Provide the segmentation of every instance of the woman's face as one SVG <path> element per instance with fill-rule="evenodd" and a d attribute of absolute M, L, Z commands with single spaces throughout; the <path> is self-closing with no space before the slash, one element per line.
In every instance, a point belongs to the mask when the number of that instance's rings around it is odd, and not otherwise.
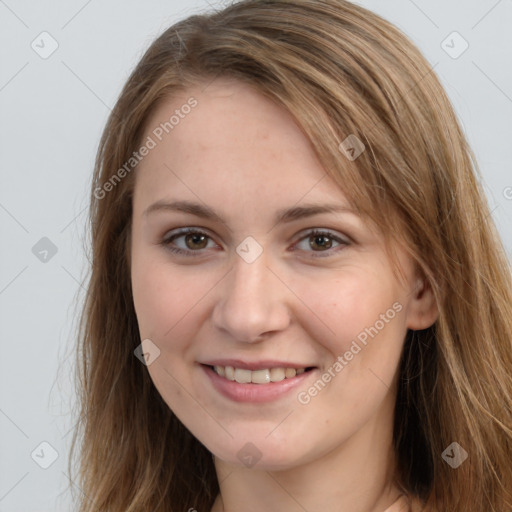
<path fill-rule="evenodd" d="M 306 138 L 287 112 L 241 83 L 221 79 L 205 88 L 191 88 L 163 104 L 151 118 L 144 140 L 149 148 L 136 171 L 131 248 L 131 272 L 134 303 L 150 376 L 163 399 L 193 435 L 220 459 L 236 464 L 278 469 L 313 461 L 337 448 L 361 429 L 390 423 L 393 415 L 398 365 L 407 329 L 421 329 L 433 324 L 435 315 L 428 289 L 423 291 L 411 261 L 398 251 L 407 281 L 399 282 L 394 274 L 381 237 L 366 220 L 350 211 L 346 198 L 322 168 Z M 218 365 L 220 376 L 209 367 Z"/>

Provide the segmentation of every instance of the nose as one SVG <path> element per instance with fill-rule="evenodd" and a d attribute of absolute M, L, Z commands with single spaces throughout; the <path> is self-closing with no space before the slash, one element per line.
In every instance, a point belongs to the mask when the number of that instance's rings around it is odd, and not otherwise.
<path fill-rule="evenodd" d="M 215 327 L 234 340 L 249 343 L 261 341 L 266 335 L 286 329 L 290 323 L 290 310 L 288 302 L 293 295 L 287 286 L 276 273 L 270 267 L 264 252 L 255 261 L 249 263 L 235 253 L 233 266 L 223 280 L 223 284 L 217 289 L 218 296 L 213 311 L 213 322 Z"/>

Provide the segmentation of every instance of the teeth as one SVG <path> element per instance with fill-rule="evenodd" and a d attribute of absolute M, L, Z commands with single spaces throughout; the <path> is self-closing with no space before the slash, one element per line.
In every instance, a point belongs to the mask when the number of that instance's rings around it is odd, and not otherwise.
<path fill-rule="evenodd" d="M 286 378 L 292 378 L 305 372 L 305 368 L 296 369 L 294 368 L 276 368 L 253 371 L 245 369 L 234 368 L 230 366 L 214 366 L 213 369 L 219 375 L 231 381 L 235 381 L 239 383 L 244 383 L 265 384 L 271 382 L 278 382 L 283 380 Z"/>
<path fill-rule="evenodd" d="M 227 378 L 229 380 L 234 381 L 235 379 L 234 372 L 234 368 L 229 366 L 226 366 L 225 369 L 225 378 Z"/>
<path fill-rule="evenodd" d="M 253 373 L 249 370 L 241 369 L 235 369 L 234 372 L 234 380 L 240 383 L 250 383 L 251 381 L 251 373 Z"/>
<path fill-rule="evenodd" d="M 225 377 L 225 368 L 220 366 L 214 366 L 214 368 L 215 372 L 219 374 L 220 376 Z"/>
<path fill-rule="evenodd" d="M 265 384 L 271 381 L 270 371 L 266 369 L 262 370 L 254 371 L 248 371 L 249 374 L 250 372 L 251 378 L 250 376 L 251 380 L 252 383 L 261 384 Z"/>
<path fill-rule="evenodd" d="M 296 376 L 296 370 L 292 368 L 286 368 L 285 373 L 285 377 L 288 378 L 292 378 Z"/>
<path fill-rule="evenodd" d="M 278 382 L 285 379 L 285 374 L 286 372 L 284 368 L 272 368 L 270 371 L 270 380 L 273 382 Z"/>

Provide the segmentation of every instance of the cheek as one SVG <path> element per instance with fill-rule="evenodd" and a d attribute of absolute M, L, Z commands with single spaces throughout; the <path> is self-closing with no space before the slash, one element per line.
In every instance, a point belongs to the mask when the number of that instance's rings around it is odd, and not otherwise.
<path fill-rule="evenodd" d="M 315 319 L 315 327 L 318 333 L 318 322 L 322 325 L 322 337 L 329 345 L 330 351 L 337 355 L 349 350 L 352 340 L 360 338 L 363 342 L 369 330 L 374 333 L 374 326 L 380 331 L 388 333 L 393 330 L 401 332 L 401 325 L 403 321 L 398 310 L 404 309 L 394 303 L 400 302 L 400 292 L 395 282 L 387 277 L 385 273 L 361 267 L 344 269 L 333 281 L 331 276 L 317 278 L 314 283 L 304 280 L 301 288 L 297 294 L 304 299 Z"/>
<path fill-rule="evenodd" d="M 194 326 L 199 325 L 197 314 L 200 310 L 200 302 L 211 287 L 205 280 L 194 277 L 193 267 L 173 267 L 170 263 L 157 258 L 144 257 L 139 258 L 134 254 L 132 266 L 132 279 L 133 299 L 141 336 L 153 339 L 165 350 L 174 350 L 178 349 L 177 341 L 182 340 L 185 344 L 187 339 L 194 330 Z M 174 340 L 171 345 L 168 340 Z"/>
<path fill-rule="evenodd" d="M 160 337 L 164 328 L 168 329 L 173 325 L 174 317 L 178 312 L 179 301 L 176 300 L 177 295 L 176 282 L 169 281 L 167 273 L 159 266 L 134 258 L 132 266 L 132 285 L 134 305 L 140 329 L 144 336 L 151 337 Z"/>
<path fill-rule="evenodd" d="M 397 371 L 406 330 L 405 311 L 400 288 L 391 277 L 383 272 L 375 272 L 360 267 L 356 269 L 346 269 L 334 282 L 328 279 L 315 281 L 315 286 L 300 290 L 314 314 L 310 316 L 315 318 L 308 327 L 311 339 L 320 344 L 326 349 L 325 367 L 321 368 L 319 379 L 300 391 L 297 400 L 300 404 L 297 410 L 313 418 L 335 437 L 345 428 L 357 430 L 382 404 L 391 389 Z M 318 325 L 324 326 L 320 332 Z"/>
<path fill-rule="evenodd" d="M 346 414 L 361 415 L 361 402 L 373 397 L 375 404 L 382 400 L 392 383 L 397 370 L 406 330 L 405 306 L 398 283 L 385 270 L 374 265 L 366 267 L 362 266 L 344 269 L 334 281 L 328 278 L 315 280 L 315 286 L 304 286 L 300 291 L 314 315 L 310 315 L 313 319 L 308 328 L 311 339 L 322 345 L 328 355 L 322 375 L 329 380 L 326 390 L 319 393 L 322 397 L 317 400 L 313 406 L 319 415 L 326 403 L 343 403 Z M 324 389 L 320 383 L 316 389 Z M 312 396 L 317 391 L 311 390 Z"/>
<path fill-rule="evenodd" d="M 183 386 L 190 388 L 189 376 L 184 363 L 192 362 L 191 344 L 198 326 L 197 311 L 198 302 L 208 288 L 200 280 L 194 279 L 181 269 L 174 268 L 167 262 L 147 254 L 139 257 L 135 253 L 132 262 L 132 282 L 133 298 L 141 339 L 149 338 L 160 350 L 159 356 L 154 363 L 148 366 L 148 371 L 157 389 L 172 410 L 181 410 L 189 401 L 189 396 L 183 390 Z"/>

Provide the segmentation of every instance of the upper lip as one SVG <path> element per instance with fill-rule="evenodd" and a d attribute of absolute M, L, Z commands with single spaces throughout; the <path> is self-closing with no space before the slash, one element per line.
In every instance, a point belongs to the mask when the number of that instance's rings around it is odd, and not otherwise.
<path fill-rule="evenodd" d="M 249 362 L 237 359 L 216 359 L 203 362 L 201 364 L 212 366 L 224 366 L 222 367 L 230 366 L 235 368 L 251 370 L 252 371 L 275 368 L 292 368 L 299 369 L 303 368 L 305 369 L 313 366 L 313 365 L 273 360 L 264 360 Z"/>

